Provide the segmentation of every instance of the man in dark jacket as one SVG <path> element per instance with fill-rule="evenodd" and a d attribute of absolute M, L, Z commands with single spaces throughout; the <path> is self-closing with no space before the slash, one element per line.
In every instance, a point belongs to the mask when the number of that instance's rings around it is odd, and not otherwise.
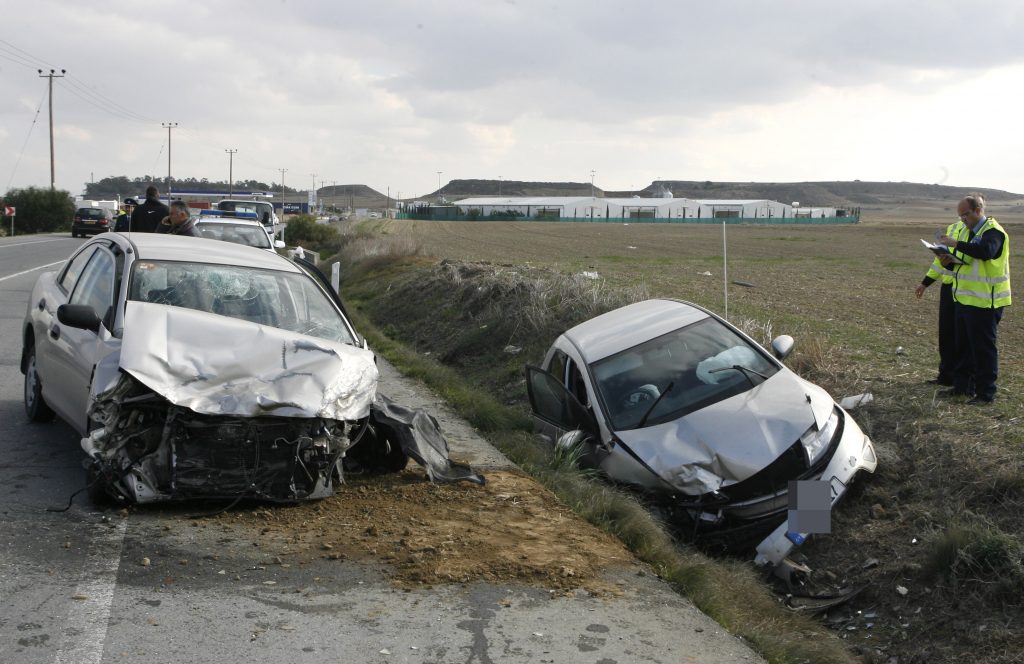
<path fill-rule="evenodd" d="M 189 236 L 199 236 L 195 229 L 195 220 L 191 215 L 190 211 L 187 205 L 184 201 L 176 200 L 171 203 L 169 216 L 163 219 L 157 228 L 155 232 L 162 234 L 171 234 Z"/>
<path fill-rule="evenodd" d="M 146 190 L 146 200 L 140 205 L 136 207 L 130 218 L 130 232 L 155 232 L 160 222 L 170 214 L 170 209 L 159 200 L 159 192 L 155 186 L 150 185 Z"/>

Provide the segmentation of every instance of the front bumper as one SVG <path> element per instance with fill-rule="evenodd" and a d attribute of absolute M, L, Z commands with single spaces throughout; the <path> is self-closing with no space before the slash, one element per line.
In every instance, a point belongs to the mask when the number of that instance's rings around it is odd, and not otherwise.
<path fill-rule="evenodd" d="M 844 413 L 845 424 L 842 437 L 836 450 L 821 476 L 820 481 L 828 482 L 831 489 L 831 508 L 836 505 L 860 471 L 874 472 L 877 466 L 877 457 L 872 443 L 849 414 Z M 792 551 L 808 537 L 808 533 L 790 532 L 787 519 L 757 546 L 755 564 L 762 565 L 770 564 L 774 566 L 780 564 Z"/>

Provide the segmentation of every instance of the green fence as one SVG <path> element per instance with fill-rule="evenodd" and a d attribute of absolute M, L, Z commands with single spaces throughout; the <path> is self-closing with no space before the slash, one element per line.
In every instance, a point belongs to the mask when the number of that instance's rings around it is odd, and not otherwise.
<path fill-rule="evenodd" d="M 447 211 L 432 211 L 428 213 L 398 213 L 397 219 L 436 221 L 493 222 L 562 222 L 585 223 L 648 224 L 711 224 L 748 225 L 752 224 L 767 225 L 789 224 L 818 225 L 853 224 L 859 222 L 859 215 L 854 215 L 835 217 L 757 217 L 753 218 L 733 217 L 673 218 L 607 218 L 603 217 L 589 218 L 575 218 L 498 215 L 488 216 L 471 215 L 451 213 Z"/>

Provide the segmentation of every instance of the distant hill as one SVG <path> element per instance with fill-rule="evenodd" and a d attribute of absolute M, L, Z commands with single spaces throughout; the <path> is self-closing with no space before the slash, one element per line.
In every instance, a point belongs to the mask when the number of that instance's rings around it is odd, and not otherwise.
<path fill-rule="evenodd" d="M 1006 202 L 1024 199 L 1024 195 L 995 189 L 962 187 L 902 182 L 835 181 L 831 182 L 778 183 L 690 181 L 659 180 L 638 191 L 606 191 L 595 186 L 594 192 L 597 197 L 654 197 L 664 190 L 671 192 L 674 197 L 730 199 L 768 199 L 788 203 L 798 201 L 804 206 L 817 205 L 855 207 L 880 207 L 890 205 L 911 205 L 917 203 L 955 202 L 967 193 L 975 191 L 982 193 L 991 202 Z M 591 192 L 590 182 L 537 182 L 467 179 L 450 181 L 439 192 L 449 201 L 478 196 L 499 196 L 499 192 L 504 196 L 589 196 Z M 427 201 L 437 200 L 437 191 L 422 196 Z"/>

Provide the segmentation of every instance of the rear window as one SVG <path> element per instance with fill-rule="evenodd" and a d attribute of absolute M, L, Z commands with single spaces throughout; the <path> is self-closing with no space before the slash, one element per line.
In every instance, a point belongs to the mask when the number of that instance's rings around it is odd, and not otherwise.
<path fill-rule="evenodd" d="M 105 217 L 105 210 L 101 208 L 81 208 L 76 212 L 76 216 L 89 219 L 100 219 Z"/>

